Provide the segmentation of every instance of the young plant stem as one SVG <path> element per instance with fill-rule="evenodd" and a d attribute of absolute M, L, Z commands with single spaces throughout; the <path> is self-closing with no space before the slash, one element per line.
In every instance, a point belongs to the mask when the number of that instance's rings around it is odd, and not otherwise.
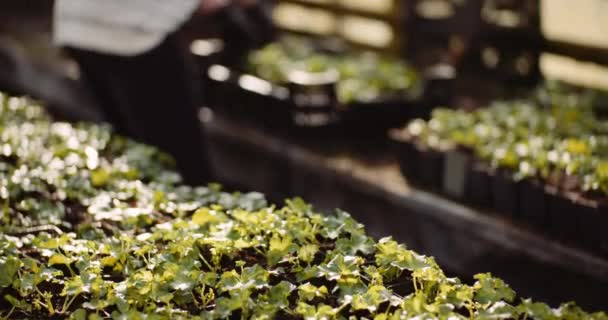
<path fill-rule="evenodd" d="M 64 303 L 60 312 L 61 314 L 65 314 L 68 310 L 71 305 L 75 300 L 78 296 L 80 294 L 77 294 L 70 298 L 68 302 L 68 297 L 65 298 Z"/>
<path fill-rule="evenodd" d="M 14 305 L 13 305 L 9 311 L 6 316 L 4 316 L 0 317 L 0 319 L 5 320 L 11 319 L 10 318 L 10 317 L 16 308 Z"/>
<path fill-rule="evenodd" d="M 199 256 L 202 261 L 211 271 L 215 271 L 217 269 L 213 267 L 212 267 L 210 263 L 204 258 L 202 254 L 199 253 Z"/>

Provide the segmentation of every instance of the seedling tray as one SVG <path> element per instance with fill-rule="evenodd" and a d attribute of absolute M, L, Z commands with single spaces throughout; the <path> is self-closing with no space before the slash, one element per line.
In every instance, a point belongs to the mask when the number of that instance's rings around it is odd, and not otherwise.
<path fill-rule="evenodd" d="M 468 166 L 466 178 L 466 200 L 473 205 L 486 208 L 491 207 L 492 203 L 491 180 L 490 170 L 484 163 L 478 162 L 474 162 Z"/>
<path fill-rule="evenodd" d="M 520 214 L 521 220 L 534 226 L 543 227 L 548 219 L 548 215 L 547 200 L 548 196 L 545 191 L 543 184 L 539 181 L 533 180 L 524 180 L 519 184 L 520 210 Z"/>
<path fill-rule="evenodd" d="M 428 117 L 433 106 L 450 99 L 449 94 L 451 90 L 437 90 L 436 86 L 451 86 L 451 79 L 443 81 L 435 81 L 429 78 L 423 80 L 424 85 L 422 90 L 412 89 L 418 92 L 409 96 L 397 97 L 383 97 L 373 101 L 340 104 L 333 99 L 328 99 L 329 103 L 325 106 L 314 108 L 313 112 L 320 121 L 299 121 L 299 117 L 302 113 L 300 109 L 295 106 L 291 94 L 294 90 L 286 85 L 272 83 L 250 74 L 239 71 L 237 68 L 218 65 L 212 65 L 207 73 L 208 79 L 214 91 L 211 105 L 218 111 L 234 114 L 241 118 L 248 118 L 266 126 L 287 128 L 308 127 L 338 127 L 337 133 L 341 132 L 346 136 L 366 135 L 375 133 L 384 137 L 386 130 L 398 126 L 409 119 L 416 117 Z M 223 70 L 220 76 L 210 70 Z M 436 93 L 440 91 L 445 92 L 444 96 L 438 97 Z"/>
<path fill-rule="evenodd" d="M 532 179 L 516 180 L 508 170 L 492 170 L 480 160 L 472 158 L 467 159 L 461 151 L 452 150 L 440 151 L 423 148 L 413 141 L 391 133 L 390 137 L 400 164 L 400 170 L 407 180 L 423 188 L 439 192 L 446 197 L 471 204 L 476 207 L 487 209 L 516 223 L 527 225 L 542 233 L 549 234 L 556 239 L 608 257 L 608 234 L 602 230 L 608 223 L 608 200 L 604 198 L 592 198 L 573 192 L 567 192 Z M 463 170 L 464 175 L 457 175 L 453 170 Z M 455 160 L 454 154 L 459 154 L 459 159 Z"/>

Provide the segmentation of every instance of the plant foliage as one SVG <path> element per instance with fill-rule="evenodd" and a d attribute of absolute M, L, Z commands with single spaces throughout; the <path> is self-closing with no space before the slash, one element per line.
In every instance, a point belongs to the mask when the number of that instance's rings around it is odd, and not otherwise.
<path fill-rule="evenodd" d="M 251 72 L 269 81 L 279 84 L 287 81 L 287 74 L 293 70 L 300 70 L 314 73 L 334 69 L 341 75 L 336 87 L 339 102 L 346 104 L 352 102 L 372 102 L 382 98 L 407 97 L 412 94 L 419 84 L 418 75 L 413 68 L 401 61 L 392 58 L 379 56 L 371 52 L 361 52 L 338 56 L 320 52 L 311 41 L 307 41 L 303 38 L 287 37 L 280 41 L 269 45 L 252 53 L 249 57 L 249 68 Z"/>
<path fill-rule="evenodd" d="M 415 120 L 402 130 L 403 138 L 414 142 L 424 147 L 443 151 L 458 147 L 463 147 L 472 151 L 476 157 L 494 168 L 505 169 L 513 174 L 515 179 L 534 178 L 562 188 L 605 195 L 608 191 L 608 129 L 606 121 L 596 116 L 594 105 L 598 93 L 592 92 L 578 93 L 557 83 L 548 83 L 538 90 L 538 97 L 525 100 L 496 102 L 489 107 L 476 110 L 472 112 L 441 108 L 435 109 L 430 120 Z"/>
<path fill-rule="evenodd" d="M 114 135 L 107 126 L 52 122 L 39 107 L 24 99 L 1 96 L 0 101 L 0 121 L 2 228 L 0 240 L 0 317 L 6 319 L 239 319 L 449 319 L 608 319 L 604 313 L 587 314 L 572 303 L 553 309 L 543 304 L 520 298 L 502 281 L 489 274 L 477 275 L 472 285 L 447 277 L 432 258 L 415 253 L 390 238 L 375 240 L 367 236 L 363 226 L 341 210 L 330 216 L 320 215 L 300 199 L 287 200 L 283 207 L 269 206 L 260 194 L 227 194 L 215 186 L 192 188 L 180 185 L 178 175 L 172 171 L 169 158 L 157 150 Z"/>

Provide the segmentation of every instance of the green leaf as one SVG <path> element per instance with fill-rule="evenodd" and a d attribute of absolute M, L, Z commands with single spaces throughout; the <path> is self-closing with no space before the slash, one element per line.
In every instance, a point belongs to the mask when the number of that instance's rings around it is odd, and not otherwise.
<path fill-rule="evenodd" d="M 118 261 L 118 259 L 116 257 L 112 256 L 109 256 L 102 258 L 100 262 L 101 262 L 102 266 L 113 267 Z"/>
<path fill-rule="evenodd" d="M 216 224 L 226 220 L 224 216 L 221 212 L 207 208 L 201 208 L 196 210 L 192 217 L 192 221 L 196 224 L 201 225 L 199 226 L 204 226 L 208 224 Z"/>
<path fill-rule="evenodd" d="M 197 277 L 195 278 L 192 277 L 186 273 L 182 273 L 184 272 L 178 274 L 176 278 L 172 281 L 171 281 L 170 285 L 174 290 L 183 291 L 190 291 L 193 289 L 197 282 Z"/>
<path fill-rule="evenodd" d="M 528 299 L 524 299 L 520 305 L 516 307 L 517 311 L 526 317 L 534 319 L 552 319 L 556 318 L 553 313 L 552 309 L 544 303 L 537 303 L 532 301 Z"/>
<path fill-rule="evenodd" d="M 298 257 L 301 261 L 309 263 L 313 261 L 315 255 L 319 250 L 319 249 L 318 245 L 312 244 L 308 244 L 301 246 L 298 251 Z"/>
<path fill-rule="evenodd" d="M 366 255 L 372 253 L 374 249 L 374 242 L 368 237 L 364 234 L 357 233 L 351 234 L 350 238 L 340 238 L 336 243 L 336 249 L 345 254 L 354 255 L 358 253 L 362 253 Z"/>
<path fill-rule="evenodd" d="M 286 203 L 288 208 L 300 215 L 305 215 L 309 214 L 312 210 L 312 206 L 308 204 L 301 198 L 297 197 L 298 198 L 289 199 L 285 200 L 285 204 Z"/>
<path fill-rule="evenodd" d="M 83 292 L 85 284 L 83 282 L 81 276 L 75 276 L 65 282 L 64 288 L 62 292 L 62 295 L 67 295 L 74 296 L 79 294 Z"/>
<path fill-rule="evenodd" d="M 4 299 L 17 309 L 20 310 L 31 312 L 32 307 L 30 304 L 23 300 L 18 299 L 13 296 L 9 294 L 5 294 L 7 295 L 4 295 Z"/>
<path fill-rule="evenodd" d="M 414 271 L 430 267 L 431 265 L 426 261 L 426 257 L 417 254 L 411 251 L 402 251 L 400 256 L 398 256 L 397 261 L 392 262 L 391 265 L 397 267 L 402 270 Z"/>
<path fill-rule="evenodd" d="M 290 293 L 294 290 L 295 286 L 290 283 L 285 281 L 281 281 L 280 283 L 270 288 L 269 292 L 259 299 L 262 301 L 264 301 L 273 306 L 273 309 L 287 309 L 289 306 L 289 299 Z"/>
<path fill-rule="evenodd" d="M 229 317 L 232 313 L 234 311 L 241 309 L 242 305 L 240 300 L 232 297 L 230 298 L 225 297 L 221 297 L 216 300 L 216 306 L 214 312 L 218 318 L 225 318 Z"/>
<path fill-rule="evenodd" d="M 268 277 L 269 275 L 267 271 L 258 265 L 255 266 L 244 268 L 241 274 L 239 274 L 234 270 L 223 273 L 217 285 L 219 292 L 239 290 L 246 290 L 254 288 L 260 288 L 268 286 Z"/>
<path fill-rule="evenodd" d="M 295 310 L 297 314 L 301 315 L 306 320 L 320 319 L 318 320 L 326 319 L 333 319 L 337 311 L 330 306 L 323 304 L 316 306 L 310 305 L 303 302 L 299 302 Z"/>
<path fill-rule="evenodd" d="M 315 298 L 323 298 L 327 296 L 328 294 L 328 290 L 324 285 L 320 287 L 317 287 L 307 282 L 307 283 L 303 284 L 298 287 L 298 293 L 301 300 L 308 301 L 312 300 Z"/>
<path fill-rule="evenodd" d="M 0 288 L 4 288 L 11 285 L 19 268 L 21 264 L 19 260 L 15 257 L 0 257 Z"/>
<path fill-rule="evenodd" d="M 357 295 L 353 296 L 352 305 L 353 310 L 368 310 L 371 314 L 377 311 L 379 305 L 389 300 L 391 296 L 391 292 L 383 286 L 379 285 L 375 285 L 368 288 L 367 292 L 362 295 Z"/>
<path fill-rule="evenodd" d="M 500 279 L 492 277 L 491 273 L 487 273 L 483 274 L 478 274 L 473 277 L 478 281 L 474 284 L 474 288 L 477 290 L 475 294 L 475 300 L 480 303 L 485 304 L 501 301 L 512 302 L 515 297 L 515 292 Z"/>
<path fill-rule="evenodd" d="M 486 309 L 482 310 L 477 314 L 476 319 L 481 320 L 500 320 L 513 319 L 515 314 L 517 314 L 516 309 L 512 306 L 503 301 L 498 302 L 494 303 Z"/>
<path fill-rule="evenodd" d="M 72 320 L 87 320 L 87 315 L 86 310 L 82 309 L 77 309 L 70 315 L 69 319 Z"/>
<path fill-rule="evenodd" d="M 50 257 L 48 262 L 49 266 L 58 265 L 69 265 L 72 261 L 64 255 L 62 254 L 55 254 Z"/>
<path fill-rule="evenodd" d="M 110 174 L 105 170 L 100 168 L 92 171 L 90 173 L 91 180 L 91 184 L 95 187 L 101 187 L 105 186 L 108 182 L 110 178 Z"/>
<path fill-rule="evenodd" d="M 274 265 L 282 258 L 291 252 L 293 248 L 292 244 L 292 240 L 289 236 L 281 237 L 275 235 L 269 242 L 269 251 L 267 255 L 267 259 L 270 266 Z"/>

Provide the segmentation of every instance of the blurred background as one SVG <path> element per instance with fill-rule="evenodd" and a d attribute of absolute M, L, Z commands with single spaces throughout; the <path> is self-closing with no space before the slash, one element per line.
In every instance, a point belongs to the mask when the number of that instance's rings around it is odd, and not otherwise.
<path fill-rule="evenodd" d="M 470 156 L 455 159 L 443 149 L 408 151 L 401 134 L 413 119 L 435 119 L 434 108 L 441 106 L 460 112 L 475 112 L 497 101 L 536 101 L 548 95 L 551 105 L 589 104 L 598 123 L 605 123 L 608 82 L 608 0 L 259 0 L 244 8 L 235 1 L 209 14 L 196 14 L 179 30 L 179 40 L 188 51 L 190 81 L 202 95 L 197 110 L 207 160 L 200 167 L 208 167 L 212 178 L 232 189 L 261 191 L 277 202 L 286 197 L 301 196 L 323 212 L 341 208 L 353 214 L 376 237 L 390 235 L 425 255 L 432 255 L 451 274 L 469 281 L 475 273 L 488 271 L 507 280 L 522 296 L 558 303 L 574 300 L 588 310 L 608 309 L 605 291 L 608 286 L 608 211 L 603 210 L 604 194 L 588 220 L 577 201 L 558 208 L 543 190 L 537 203 L 519 181 L 499 185 L 500 170 L 490 172 L 488 201 L 477 201 L 484 187 L 469 195 L 475 169 Z M 109 121 L 76 59 L 53 41 L 53 1 L 5 0 L 0 5 L 0 91 L 42 99 L 56 118 L 72 121 Z M 138 71 L 144 76 L 163 77 L 167 71 L 160 66 Z M 524 212 L 530 203 L 541 220 L 531 224 Z M 178 143 L 198 149 L 195 137 Z"/>

